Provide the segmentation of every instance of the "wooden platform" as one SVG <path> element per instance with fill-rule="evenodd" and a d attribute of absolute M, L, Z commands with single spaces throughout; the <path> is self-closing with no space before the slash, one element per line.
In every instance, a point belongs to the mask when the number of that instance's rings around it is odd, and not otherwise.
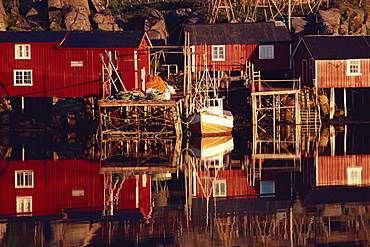
<path fill-rule="evenodd" d="M 113 100 L 103 99 L 98 101 L 98 106 L 101 107 L 111 107 L 130 106 L 159 106 L 157 107 L 164 106 L 173 106 L 177 104 L 177 102 L 173 100 Z"/>

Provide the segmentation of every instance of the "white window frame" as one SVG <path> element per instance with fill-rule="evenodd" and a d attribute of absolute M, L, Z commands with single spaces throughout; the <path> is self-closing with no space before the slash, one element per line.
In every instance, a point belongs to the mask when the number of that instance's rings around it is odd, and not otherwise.
<path fill-rule="evenodd" d="M 259 59 L 274 59 L 274 45 L 259 45 Z"/>
<path fill-rule="evenodd" d="M 34 188 L 34 172 L 31 170 L 19 170 L 15 171 L 15 188 Z"/>
<path fill-rule="evenodd" d="M 213 193 L 214 197 L 226 197 L 227 195 L 227 187 L 226 180 L 215 180 L 214 182 L 213 189 Z"/>
<path fill-rule="evenodd" d="M 361 63 L 360 59 L 350 59 L 352 60 L 347 60 L 347 73 L 345 73 L 349 76 L 358 75 L 362 75 L 361 70 L 359 69 L 361 69 L 360 65 Z"/>
<path fill-rule="evenodd" d="M 212 61 L 225 61 L 225 45 L 212 45 L 211 50 L 212 48 Z"/>
<path fill-rule="evenodd" d="M 32 196 L 17 196 L 16 199 L 16 212 L 19 213 L 30 213 L 33 211 L 33 207 Z M 20 214 L 19 216 L 21 216 Z"/>
<path fill-rule="evenodd" d="M 13 70 L 14 87 L 15 86 L 33 86 L 32 70 Z M 29 73 L 30 80 L 29 78 L 30 83 L 24 83 L 26 82 L 26 78 L 27 74 L 25 73 Z M 21 83 L 17 83 L 18 79 L 18 76 L 20 76 L 20 79 Z M 18 73 L 22 73 L 20 75 L 16 74 Z"/>
<path fill-rule="evenodd" d="M 362 167 L 350 167 L 348 168 L 347 169 L 347 179 L 348 185 L 361 185 L 362 183 Z"/>
<path fill-rule="evenodd" d="M 31 45 L 29 44 L 18 44 L 20 45 L 15 45 L 15 59 L 31 59 Z"/>

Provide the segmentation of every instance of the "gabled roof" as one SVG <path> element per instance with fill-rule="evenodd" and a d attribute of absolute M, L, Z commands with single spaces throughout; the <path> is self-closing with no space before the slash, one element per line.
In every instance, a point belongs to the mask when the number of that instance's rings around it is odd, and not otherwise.
<path fill-rule="evenodd" d="M 88 32 L 71 32 L 67 35 L 65 40 L 59 45 L 59 48 L 128 48 L 139 47 L 144 35 L 146 35 L 144 31 L 122 31 L 116 32 L 108 31 Z"/>
<path fill-rule="evenodd" d="M 202 45 L 239 44 L 255 44 L 268 43 L 287 42 L 291 42 L 292 40 L 291 34 L 285 24 L 281 22 L 255 22 L 253 23 L 228 23 L 206 24 L 185 25 L 184 29 L 190 33 L 190 45 Z"/>
<path fill-rule="evenodd" d="M 41 31 L 43 32 L 22 31 L 12 32 L 8 31 L 4 31 L 0 32 L 0 43 L 59 43 L 63 38 L 67 32 L 68 31 Z"/>
<path fill-rule="evenodd" d="M 318 35 L 313 35 L 311 36 L 303 36 L 298 45 L 299 46 L 304 44 L 311 55 L 314 59 L 321 60 L 349 59 L 370 58 L 370 36 L 340 36 Z"/>

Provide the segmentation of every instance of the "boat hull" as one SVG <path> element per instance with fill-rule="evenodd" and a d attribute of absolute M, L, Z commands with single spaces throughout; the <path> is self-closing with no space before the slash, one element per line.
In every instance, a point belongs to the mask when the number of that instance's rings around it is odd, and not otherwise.
<path fill-rule="evenodd" d="M 233 127 L 233 117 L 226 117 L 206 112 L 199 112 L 194 115 L 190 117 L 189 127 L 192 134 L 199 135 L 205 137 L 219 136 L 226 135 L 230 135 Z"/>

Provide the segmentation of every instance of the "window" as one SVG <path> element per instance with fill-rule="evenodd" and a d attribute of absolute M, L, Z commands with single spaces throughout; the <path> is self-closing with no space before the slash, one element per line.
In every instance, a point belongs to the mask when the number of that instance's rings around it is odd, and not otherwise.
<path fill-rule="evenodd" d="M 259 48 L 259 59 L 274 59 L 274 46 L 272 45 L 260 45 Z"/>
<path fill-rule="evenodd" d="M 72 196 L 75 197 L 79 197 L 84 196 L 84 190 L 72 190 Z"/>
<path fill-rule="evenodd" d="M 215 198 L 216 197 L 226 197 L 226 180 L 215 180 L 214 183 L 214 190 L 213 190 Z"/>
<path fill-rule="evenodd" d="M 260 181 L 260 191 L 261 197 L 275 197 L 275 181 L 271 180 L 272 181 Z"/>
<path fill-rule="evenodd" d="M 220 45 L 216 46 L 212 46 L 212 60 L 215 61 L 224 61 L 225 59 L 225 46 L 223 45 Z"/>
<path fill-rule="evenodd" d="M 361 75 L 360 68 L 360 60 L 348 60 L 347 63 L 347 75 Z"/>
<path fill-rule="evenodd" d="M 28 213 L 32 212 L 32 196 L 17 196 L 16 199 L 16 209 L 17 213 Z"/>
<path fill-rule="evenodd" d="M 33 171 L 15 171 L 15 188 L 33 188 L 34 186 L 33 181 L 34 183 L 34 175 Z"/>
<path fill-rule="evenodd" d="M 31 54 L 30 45 L 28 44 L 24 45 L 15 45 L 15 59 L 29 59 L 31 58 Z"/>
<path fill-rule="evenodd" d="M 17 86 L 23 86 L 27 85 L 28 86 L 32 86 L 32 70 L 14 70 L 14 85 Z"/>
<path fill-rule="evenodd" d="M 348 184 L 349 185 L 361 185 L 362 181 L 361 177 L 362 172 L 362 168 L 360 167 L 353 167 L 351 168 L 347 168 Z"/>

